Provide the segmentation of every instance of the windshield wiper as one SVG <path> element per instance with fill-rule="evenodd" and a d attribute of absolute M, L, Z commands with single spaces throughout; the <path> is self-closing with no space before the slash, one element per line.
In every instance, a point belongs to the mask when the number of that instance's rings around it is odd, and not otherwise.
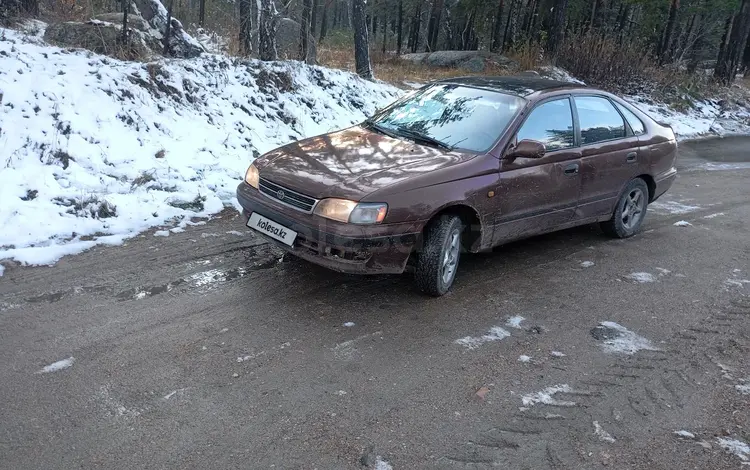
<path fill-rule="evenodd" d="M 377 123 L 370 119 L 369 119 L 365 121 L 366 126 L 367 125 L 380 133 L 392 138 L 398 138 L 398 136 L 391 130 Z"/>
<path fill-rule="evenodd" d="M 396 131 L 398 135 L 400 135 L 411 139 L 417 141 L 441 148 L 447 151 L 451 151 L 454 150 L 454 147 L 444 142 L 427 135 L 420 133 L 405 127 L 398 127 Z"/>

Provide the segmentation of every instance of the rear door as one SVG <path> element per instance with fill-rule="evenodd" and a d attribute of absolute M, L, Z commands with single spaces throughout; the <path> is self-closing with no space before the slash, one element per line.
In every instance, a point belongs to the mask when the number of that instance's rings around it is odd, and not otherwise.
<path fill-rule="evenodd" d="M 518 158 L 514 160 L 502 160 L 498 193 L 494 199 L 497 203 L 493 243 L 498 244 L 551 230 L 571 221 L 577 204 L 580 186 L 580 150 L 577 146 L 572 104 L 569 96 L 552 98 L 537 104 L 517 131 L 515 142 L 525 139 L 535 140 L 546 144 L 546 153 L 542 158 L 534 159 Z"/>
<path fill-rule="evenodd" d="M 612 101 L 601 95 L 575 95 L 573 99 L 580 131 L 581 159 L 581 193 L 575 216 L 577 220 L 595 218 L 611 214 L 620 192 L 631 179 L 641 174 L 648 165 L 648 157 L 639 147 L 639 138 Z"/>

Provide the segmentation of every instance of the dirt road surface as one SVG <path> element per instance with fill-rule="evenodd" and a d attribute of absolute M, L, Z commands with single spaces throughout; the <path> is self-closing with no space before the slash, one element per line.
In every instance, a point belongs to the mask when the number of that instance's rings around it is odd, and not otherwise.
<path fill-rule="evenodd" d="M 505 246 L 487 255 L 465 256 L 451 294 L 437 300 L 419 295 L 408 276 L 358 277 L 336 274 L 300 261 L 280 260 L 281 253 L 247 231 L 233 210 L 166 238 L 147 233 L 119 247 L 102 247 L 64 259 L 53 267 L 8 267 L 0 282 L 0 469 L 128 468 L 315 469 L 391 468 L 396 469 L 569 469 L 595 468 L 674 469 L 737 469 L 750 459 L 741 446 L 750 438 L 750 139 L 729 138 L 681 145 L 678 182 L 665 197 L 650 207 L 643 233 L 629 240 L 608 240 L 595 226 L 573 229 Z"/>

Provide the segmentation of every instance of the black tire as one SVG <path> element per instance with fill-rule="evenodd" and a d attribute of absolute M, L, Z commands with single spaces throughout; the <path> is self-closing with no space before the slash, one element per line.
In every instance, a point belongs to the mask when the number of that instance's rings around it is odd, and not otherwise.
<path fill-rule="evenodd" d="M 611 219 L 605 222 L 601 223 L 601 227 L 605 234 L 614 238 L 628 238 L 639 232 L 646 215 L 649 198 L 649 191 L 648 186 L 643 179 L 637 178 L 629 183 L 621 195 L 616 205 Z M 635 198 L 641 198 L 635 203 Z"/>
<path fill-rule="evenodd" d="M 454 282 L 459 263 L 461 248 L 461 240 L 464 229 L 463 223 L 459 217 L 452 215 L 444 215 L 431 222 L 425 232 L 422 251 L 418 257 L 415 272 L 415 281 L 418 288 L 426 294 L 437 297 L 445 294 Z M 454 256 L 450 275 L 446 276 L 446 259 L 452 259 L 450 255 Z M 458 238 L 458 248 L 456 252 L 454 244 L 456 234 Z"/>

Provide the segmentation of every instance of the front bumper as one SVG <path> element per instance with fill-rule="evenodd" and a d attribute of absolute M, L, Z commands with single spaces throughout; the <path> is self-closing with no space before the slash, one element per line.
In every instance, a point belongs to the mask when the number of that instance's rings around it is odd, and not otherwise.
<path fill-rule="evenodd" d="M 296 256 L 335 271 L 356 274 L 369 274 L 402 273 L 405 269 L 409 256 L 421 239 L 421 223 L 392 224 L 363 226 L 344 224 L 301 212 L 278 203 L 262 194 L 243 181 L 237 188 L 237 198 L 243 209 L 243 219 L 246 226 L 251 213 L 257 213 L 289 228 L 298 234 L 291 247 L 254 230 L 253 232 Z"/>

